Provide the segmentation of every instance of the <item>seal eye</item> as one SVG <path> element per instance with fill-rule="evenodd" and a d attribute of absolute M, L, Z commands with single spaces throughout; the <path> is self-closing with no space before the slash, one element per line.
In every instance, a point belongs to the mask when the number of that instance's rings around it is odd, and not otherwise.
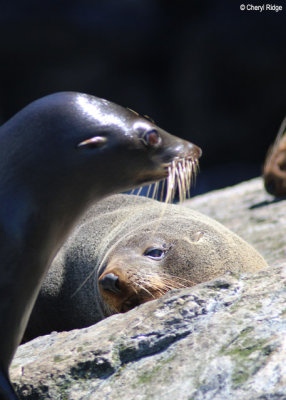
<path fill-rule="evenodd" d="M 162 139 L 157 130 L 153 129 L 154 130 L 150 130 L 144 133 L 141 138 L 144 144 L 149 147 L 158 147 L 160 144 Z"/>
<path fill-rule="evenodd" d="M 165 253 L 166 252 L 162 249 L 158 248 L 149 248 L 144 252 L 144 256 L 147 256 L 153 259 L 160 260 L 164 257 Z"/>

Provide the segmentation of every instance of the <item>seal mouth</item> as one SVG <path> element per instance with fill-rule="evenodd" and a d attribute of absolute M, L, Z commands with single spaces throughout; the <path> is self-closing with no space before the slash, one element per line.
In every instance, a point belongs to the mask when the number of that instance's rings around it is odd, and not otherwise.
<path fill-rule="evenodd" d="M 137 186 L 130 192 L 139 196 L 142 191 L 143 187 L 147 187 L 147 197 L 155 198 L 161 201 L 165 198 L 165 203 L 173 202 L 176 193 L 178 192 L 179 196 L 179 201 L 181 202 L 190 197 L 190 188 L 195 181 L 198 170 L 199 163 L 198 161 L 202 154 L 201 148 L 190 142 L 183 140 L 179 140 L 176 146 L 166 144 L 166 151 L 159 153 L 157 160 L 158 164 L 157 167 L 147 171 L 146 170 L 141 172 L 140 176 L 137 176 Z"/>
<path fill-rule="evenodd" d="M 123 313 L 129 311 L 137 306 L 149 301 L 159 298 L 172 289 L 177 289 L 186 287 L 190 287 L 196 284 L 195 282 L 173 275 L 161 272 L 158 274 L 151 272 L 142 274 L 123 271 L 121 268 L 115 268 L 102 274 L 98 279 L 99 286 L 101 294 L 107 309 L 117 313 Z"/>
<path fill-rule="evenodd" d="M 148 295 L 143 291 L 139 291 L 141 292 L 135 293 L 129 297 L 121 304 L 120 308 L 119 313 L 123 313 L 127 312 L 140 305 L 149 301 L 159 298 L 164 294 L 168 291 L 166 291 L 163 293 L 155 292 L 149 295 Z"/>
<path fill-rule="evenodd" d="M 146 175 L 139 180 L 138 183 L 139 188 L 133 189 L 131 193 L 132 194 L 140 195 L 144 187 L 148 187 L 147 192 L 147 197 L 156 198 L 162 201 L 165 193 L 165 203 L 172 203 L 178 191 L 179 196 L 179 201 L 182 202 L 188 198 L 190 198 L 190 191 L 193 184 L 195 184 L 197 174 L 199 170 L 199 165 L 198 158 L 188 157 L 175 157 L 172 161 L 163 163 L 160 165 L 161 169 L 152 174 L 152 176 L 147 177 Z"/>

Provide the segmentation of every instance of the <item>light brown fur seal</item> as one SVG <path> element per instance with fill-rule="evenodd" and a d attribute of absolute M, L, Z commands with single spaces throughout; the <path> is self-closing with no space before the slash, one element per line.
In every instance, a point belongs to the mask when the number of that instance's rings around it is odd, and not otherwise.
<path fill-rule="evenodd" d="M 114 103 L 81 93 L 63 92 L 44 97 L 30 104 L 0 127 L 0 297 L 0 400 L 15 400 L 17 396 L 9 380 L 8 369 L 13 356 L 21 339 L 45 274 L 56 253 L 79 218 L 92 203 L 110 194 L 147 184 L 167 177 L 171 162 L 179 163 L 200 157 L 201 152 L 199 148 L 167 133 L 146 119 Z"/>
<path fill-rule="evenodd" d="M 286 196 L 286 134 L 286 117 L 282 123 L 274 143 L 270 148 L 267 154 L 263 170 L 264 185 L 266 190 L 271 194 L 277 197 L 281 197 Z"/>
<path fill-rule="evenodd" d="M 266 267 L 266 263 L 254 248 L 224 226 L 212 219 L 198 212 L 182 206 L 165 204 L 147 198 L 124 195 L 116 195 L 107 198 L 94 206 L 82 220 L 56 257 L 43 284 L 38 301 L 32 315 L 26 334 L 27 339 L 56 330 L 60 331 L 88 326 L 114 313 L 127 311 L 137 305 L 161 296 L 170 289 L 190 286 L 212 279 L 229 271 L 236 273 L 245 272 L 253 272 Z"/>

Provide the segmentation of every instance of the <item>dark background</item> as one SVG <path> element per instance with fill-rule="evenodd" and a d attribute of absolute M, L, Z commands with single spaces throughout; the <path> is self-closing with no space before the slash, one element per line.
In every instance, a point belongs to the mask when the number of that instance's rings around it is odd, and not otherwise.
<path fill-rule="evenodd" d="M 159 126 L 174 134 L 190 140 L 202 147 L 201 172 L 198 178 L 195 193 L 199 193 L 238 182 L 259 175 L 268 146 L 273 140 L 286 111 L 286 4 L 282 0 L 272 4 L 283 5 L 283 12 L 270 12 L 240 11 L 239 6 L 243 1 L 215 0 L 180 1 L 156 0 L 31 0 L 5 1 L 0 1 L 0 122 L 3 122 L 32 100 L 53 92 L 67 90 L 85 92 L 111 100 L 152 117 Z M 262 5 L 263 1 L 250 3 Z"/>

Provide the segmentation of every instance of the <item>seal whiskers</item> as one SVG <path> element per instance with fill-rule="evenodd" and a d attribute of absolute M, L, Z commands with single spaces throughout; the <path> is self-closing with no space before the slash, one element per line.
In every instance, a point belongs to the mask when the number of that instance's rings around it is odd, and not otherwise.
<path fill-rule="evenodd" d="M 190 197 L 190 190 L 193 180 L 196 176 L 198 169 L 198 161 L 195 159 L 180 159 L 178 160 L 174 159 L 168 169 L 167 188 L 166 203 L 170 203 L 173 202 L 177 187 L 179 192 L 179 201 L 182 202 L 187 198 Z"/>
<path fill-rule="evenodd" d="M 189 159 L 185 158 L 172 160 L 174 161 L 167 166 L 168 172 L 168 176 L 167 178 L 148 185 L 146 188 L 147 191 L 145 197 L 154 199 L 158 198 L 162 202 L 164 198 L 165 189 L 166 187 L 165 203 L 173 203 L 176 193 L 176 191 L 178 188 L 179 200 L 180 203 L 191 197 L 190 191 L 192 186 L 195 182 L 197 173 L 199 168 L 198 159 L 194 158 Z M 141 195 L 144 188 L 144 186 L 137 189 L 132 190 L 129 194 Z"/>
<path fill-rule="evenodd" d="M 153 199 L 155 199 L 156 198 L 158 194 L 159 186 L 160 182 L 156 182 L 154 185 L 153 189 L 152 198 Z"/>
<path fill-rule="evenodd" d="M 156 271 L 146 270 L 140 271 L 140 269 L 129 269 L 126 266 L 123 275 L 120 267 L 108 271 L 99 277 L 99 281 L 101 293 L 105 301 L 114 312 L 119 313 L 128 311 L 138 305 L 162 296 L 172 289 L 179 289 L 192 286 L 196 284 L 194 281 L 181 278 L 176 275 L 168 273 L 162 273 L 162 271 Z M 102 284 L 103 279 L 112 275 L 112 279 L 118 279 L 117 290 L 115 291 L 112 286 L 108 287 L 105 282 L 103 286 Z"/>

